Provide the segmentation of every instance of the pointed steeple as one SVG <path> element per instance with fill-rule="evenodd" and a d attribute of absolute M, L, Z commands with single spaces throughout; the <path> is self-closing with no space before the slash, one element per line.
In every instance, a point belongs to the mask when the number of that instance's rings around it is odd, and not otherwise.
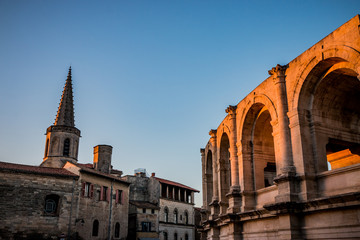
<path fill-rule="evenodd" d="M 54 125 L 57 126 L 68 126 L 73 127 L 75 126 L 74 119 L 73 97 L 72 83 L 71 72 L 71 66 L 70 66 L 67 78 L 62 95 Z"/>

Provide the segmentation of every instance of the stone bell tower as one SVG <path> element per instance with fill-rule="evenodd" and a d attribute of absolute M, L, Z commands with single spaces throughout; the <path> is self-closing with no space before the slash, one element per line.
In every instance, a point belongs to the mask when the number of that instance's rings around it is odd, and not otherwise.
<path fill-rule="evenodd" d="M 80 132 L 75 126 L 74 120 L 73 99 L 72 82 L 71 71 L 71 67 L 70 67 L 60 102 L 55 121 L 54 125 L 47 128 L 46 135 L 46 139 L 45 152 L 44 156 L 43 161 L 40 166 L 45 167 L 49 167 L 62 168 L 67 161 L 74 163 L 77 162 Z"/>

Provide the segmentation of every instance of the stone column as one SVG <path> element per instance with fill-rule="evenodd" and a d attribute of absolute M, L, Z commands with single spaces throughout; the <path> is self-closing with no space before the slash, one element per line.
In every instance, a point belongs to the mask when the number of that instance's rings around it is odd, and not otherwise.
<path fill-rule="evenodd" d="M 294 172 L 295 170 L 292 159 L 291 144 L 289 124 L 289 120 L 287 115 L 288 109 L 285 76 L 286 78 L 285 72 L 288 66 L 282 66 L 278 64 L 277 66 L 269 70 L 269 74 L 273 76 L 273 80 L 275 85 L 276 93 L 277 96 L 276 103 L 278 115 L 278 123 L 279 146 L 277 156 L 277 164 L 280 164 L 280 174 L 286 174 L 290 172 Z"/>
<path fill-rule="evenodd" d="M 208 192 L 207 186 L 206 169 L 205 153 L 205 149 L 204 148 L 200 148 L 201 157 L 202 169 L 202 186 L 203 192 L 202 190 L 203 198 L 203 207 L 207 207 L 208 200 L 207 197 L 207 190 Z M 186 190 L 185 192 L 185 200 L 186 198 Z"/>
<path fill-rule="evenodd" d="M 286 86 L 286 77 L 285 73 L 288 66 L 282 66 L 278 64 L 277 66 L 268 71 L 271 76 L 272 74 L 276 92 L 276 107 L 278 115 L 278 119 L 273 119 L 271 123 L 274 131 L 273 131 L 276 162 L 277 166 L 277 176 L 274 180 L 278 187 L 279 194 L 276 198 L 276 202 L 286 202 L 296 200 L 295 186 L 296 174 L 295 167 L 293 163 L 291 144 L 291 140 L 289 124 L 289 119 L 287 115 L 288 109 Z"/>
<path fill-rule="evenodd" d="M 230 191 L 227 195 L 227 196 L 229 200 L 229 207 L 226 211 L 230 213 L 235 213 L 240 211 L 240 206 L 241 200 L 240 196 L 239 173 L 238 160 L 237 153 L 237 149 L 236 142 L 237 144 L 236 123 L 236 112 L 237 106 L 231 106 L 231 105 L 226 109 L 226 113 L 228 113 L 228 117 L 230 122 L 230 136 L 229 143 L 230 145 L 229 150 L 230 154 L 231 174 L 231 184 Z"/>
<path fill-rule="evenodd" d="M 210 143 L 212 147 L 212 151 L 213 171 L 213 195 L 211 203 L 209 205 L 211 208 L 211 214 L 210 219 L 212 219 L 216 218 L 219 213 L 219 197 L 218 180 L 219 176 L 218 175 L 219 170 L 218 169 L 218 162 L 217 153 L 216 138 L 217 130 L 212 129 L 211 131 L 210 129 L 209 135 L 211 136 L 210 141 Z"/>

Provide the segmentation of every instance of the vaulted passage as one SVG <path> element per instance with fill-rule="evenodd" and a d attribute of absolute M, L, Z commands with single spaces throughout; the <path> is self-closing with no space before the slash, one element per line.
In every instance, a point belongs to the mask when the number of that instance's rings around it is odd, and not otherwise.
<path fill-rule="evenodd" d="M 360 158 L 359 154 L 360 150 L 360 100 L 360 81 L 356 78 L 357 74 L 350 69 L 340 68 L 326 74 L 319 82 L 313 95 L 312 115 L 318 147 L 317 152 L 319 160 L 320 171 L 335 169 L 360 163 Z"/>

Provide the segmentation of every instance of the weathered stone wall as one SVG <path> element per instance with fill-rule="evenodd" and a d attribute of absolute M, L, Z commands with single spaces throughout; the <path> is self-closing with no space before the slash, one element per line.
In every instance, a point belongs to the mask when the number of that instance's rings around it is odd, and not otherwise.
<path fill-rule="evenodd" d="M 0 239 L 4 239 L 8 240 L 15 239 L 56 239 L 62 234 L 68 234 L 69 226 L 73 185 L 73 178 L 58 177 L 27 173 L 5 172 L 0 172 Z M 55 194 L 59 196 L 59 201 L 58 212 L 55 214 L 49 214 L 45 213 L 45 197 L 50 194 Z M 75 215 L 78 192 L 77 187 L 74 190 L 73 212 L 71 222 L 75 222 Z M 71 233 L 74 233 L 75 227 L 71 226 Z"/>
<path fill-rule="evenodd" d="M 81 188 L 82 182 L 88 182 L 93 184 L 93 197 L 91 198 L 81 196 L 81 192 L 77 193 L 80 200 L 76 214 L 78 221 L 76 224 L 76 228 L 80 237 L 84 239 L 90 239 L 94 238 L 92 235 L 93 224 L 95 220 L 99 220 L 99 226 L 98 239 L 105 239 L 109 234 L 109 216 L 111 211 L 112 216 L 110 233 L 112 237 L 114 236 L 115 226 L 116 222 L 120 224 L 120 239 L 125 239 L 127 236 L 128 228 L 129 194 L 128 185 L 113 181 L 112 202 L 111 207 L 109 202 L 105 200 L 100 201 L 101 186 L 104 186 L 111 190 L 111 180 L 106 178 L 95 176 L 90 174 L 82 173 L 77 186 Z M 124 195 L 122 199 L 123 203 L 115 203 L 115 194 L 116 190 L 121 190 Z"/>

